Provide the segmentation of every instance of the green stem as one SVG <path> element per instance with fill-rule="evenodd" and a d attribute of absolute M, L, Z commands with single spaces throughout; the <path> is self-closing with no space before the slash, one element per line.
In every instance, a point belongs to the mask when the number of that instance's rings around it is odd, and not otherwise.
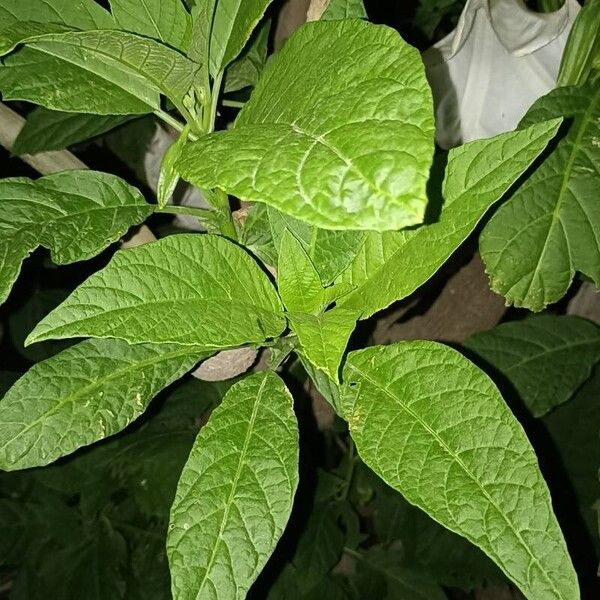
<path fill-rule="evenodd" d="M 208 120 L 205 124 L 204 130 L 209 133 L 214 131 L 216 118 L 218 101 L 224 72 L 222 71 L 215 77 L 212 88 L 209 107 L 209 111 L 207 111 Z"/>
<path fill-rule="evenodd" d="M 214 206 L 217 212 L 217 216 L 221 233 L 230 239 L 237 240 L 237 231 L 233 222 L 228 195 L 223 191 L 219 189 L 212 190 L 212 197 L 214 201 Z"/>
<path fill-rule="evenodd" d="M 233 100 L 223 99 L 222 101 L 222 105 L 227 107 L 238 108 L 243 108 L 245 104 L 245 102 Z"/>
<path fill-rule="evenodd" d="M 163 121 L 172 127 L 179 132 L 183 132 L 185 125 L 164 111 L 158 109 L 153 112 L 157 116 Z M 192 142 L 198 139 L 196 135 L 189 131 L 188 137 Z"/>
<path fill-rule="evenodd" d="M 208 209 L 187 206 L 175 205 L 167 205 L 161 208 L 157 206 L 154 211 L 158 213 L 177 214 L 184 214 L 194 216 L 202 220 L 214 220 L 215 216 L 214 212 Z"/>

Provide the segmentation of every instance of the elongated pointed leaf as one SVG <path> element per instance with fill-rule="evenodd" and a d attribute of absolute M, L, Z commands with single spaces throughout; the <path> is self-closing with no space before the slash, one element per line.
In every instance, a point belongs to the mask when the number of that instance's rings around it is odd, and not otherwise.
<path fill-rule="evenodd" d="M 292 313 L 288 315 L 293 331 L 297 336 L 301 351 L 308 361 L 316 368 L 322 371 L 335 383 L 339 383 L 339 369 L 349 338 L 356 325 L 356 312 L 337 308 L 335 308 L 320 315 Z"/>
<path fill-rule="evenodd" d="M 42 107 L 38 107 L 29 114 L 26 122 L 15 141 L 12 150 L 15 155 L 32 154 L 53 150 L 59 150 L 103 134 L 127 122 L 131 117 L 120 115 L 99 115 L 68 113 L 48 110 Z"/>
<path fill-rule="evenodd" d="M 320 277 L 306 252 L 299 241 L 293 234 L 286 230 L 282 238 L 277 267 L 277 283 L 279 292 L 286 309 L 291 312 L 316 313 L 322 309 L 325 299 L 325 291 L 322 287 Z"/>
<path fill-rule="evenodd" d="M 58 23 L 68 26 L 81 29 L 111 29 L 116 27 L 111 15 L 94 0 L 0 0 L 0 23 L 2 28 L 7 27 L 18 21 L 35 21 L 41 23 Z"/>
<path fill-rule="evenodd" d="M 225 73 L 224 86 L 224 90 L 226 93 L 240 90 L 249 87 L 254 87 L 258 81 L 266 64 L 270 29 L 272 20 L 268 19 L 255 31 L 245 50 L 235 61 L 230 64 Z"/>
<path fill-rule="evenodd" d="M 86 112 L 102 114 L 121 114 L 149 112 L 160 108 L 160 93 L 165 94 L 177 105 L 181 105 L 184 97 L 191 87 L 198 66 L 177 52 L 153 40 L 122 31 L 76 31 L 61 33 L 52 33 L 56 26 L 48 25 L 49 32 L 45 36 L 35 23 L 30 31 L 23 23 L 14 28 L 0 32 L 0 48 L 6 53 L 19 44 L 27 43 L 26 48 L 6 58 L 0 68 L 0 88 L 5 99 L 25 99 L 52 109 L 70 112 Z M 97 92 L 94 82 L 104 88 L 107 97 L 100 99 L 93 97 Z M 56 73 L 56 79 L 48 74 Z"/>
<path fill-rule="evenodd" d="M 593 323 L 577 317 L 544 315 L 520 321 L 504 323 L 489 331 L 478 334 L 468 339 L 465 344 L 502 373 L 511 383 L 534 416 L 541 416 L 569 399 L 590 376 L 594 367 L 600 360 L 600 327 Z"/>
<path fill-rule="evenodd" d="M 210 39 L 210 72 L 214 76 L 223 71 L 240 53 L 272 0 L 218 0 L 213 17 Z"/>
<path fill-rule="evenodd" d="M 110 0 L 111 10 L 117 25 L 122 29 L 158 40 L 167 45 L 185 51 L 189 44 L 191 29 L 191 19 L 184 6 L 180 0 Z"/>
<path fill-rule="evenodd" d="M 568 133 L 526 182 L 494 216 L 486 226 L 480 238 L 480 250 L 490 278 L 492 289 L 505 297 L 508 303 L 538 311 L 561 298 L 566 292 L 577 270 L 586 274 L 600 287 L 600 206 L 598 202 L 598 190 L 600 183 L 600 85 L 590 84 L 585 86 L 558 88 L 535 103 L 523 120 L 524 125 L 562 115 L 573 118 Z"/>
<path fill-rule="evenodd" d="M 349 420 L 351 432 L 361 457 L 381 478 L 446 527 L 462 535 L 483 549 L 530 600 L 577 600 L 579 596 L 577 578 L 567 552 L 565 543 L 552 509 L 550 495 L 538 467 L 536 456 L 519 424 L 510 412 L 490 379 L 456 351 L 437 343 L 417 341 L 367 349 L 349 354 L 344 372 L 344 382 L 349 394 L 356 397 Z"/>
<path fill-rule="evenodd" d="M 181 477 L 171 513 L 167 549 L 171 571 L 173 596 L 175 600 L 215 599 L 242 600 L 274 549 L 289 517 L 298 480 L 298 433 L 290 394 L 276 374 L 268 372 L 251 376 L 234 385 L 199 434 Z"/>
<path fill-rule="evenodd" d="M 202 354 L 192 347 L 165 345 L 141 345 L 131 346 L 119 340 L 87 340 L 37 364 L 15 383 L 0 402 L 0 468 L 10 470 L 45 465 L 80 448 L 122 430 L 143 412 L 152 398 L 162 389 L 181 376 L 203 358 Z"/>
<path fill-rule="evenodd" d="M 201 187 L 220 187 L 242 199 L 263 202 L 316 226 L 331 229 L 396 229 L 422 222 L 427 199 L 425 189 L 433 154 L 433 121 L 431 96 L 419 53 L 403 41 L 394 30 L 355 20 L 308 23 L 296 32 L 267 66 L 250 100 L 241 111 L 232 130 L 207 135 L 185 150 L 179 165 L 183 177 Z"/>
<path fill-rule="evenodd" d="M 56 263 L 64 264 L 87 259 L 95 255 L 124 234 L 131 225 L 139 223 L 152 213 L 152 207 L 146 203 L 140 192 L 115 176 L 92 171 L 68 171 L 41 178 L 35 181 L 23 178 L 11 178 L 0 181 L 0 302 L 6 298 L 19 273 L 22 261 L 39 245 L 49 248 Z"/>
<path fill-rule="evenodd" d="M 276 252 L 280 251 L 285 230 L 289 230 L 300 242 L 314 265 L 320 276 L 322 284 L 326 286 L 333 282 L 336 277 L 347 268 L 358 253 L 366 236 L 365 232 L 357 231 L 335 231 L 319 228 L 289 216 L 270 206 L 266 206 L 273 246 Z"/>
<path fill-rule="evenodd" d="M 62 304 L 41 321 L 29 337 L 28 342 L 69 337 L 117 337 L 132 343 L 175 343 L 201 347 L 208 351 L 250 343 L 261 343 L 280 334 L 285 326 L 281 303 L 272 284 L 249 255 L 238 246 L 220 236 L 183 234 L 165 238 L 143 246 L 117 252 L 107 267 L 93 275 L 85 282 Z"/>
<path fill-rule="evenodd" d="M 450 151 L 443 192 L 445 203 L 439 222 L 410 231 L 368 234 L 362 249 L 349 267 L 337 280 L 357 288 L 339 302 L 342 307 L 362 311 L 362 318 L 366 318 L 396 301 L 408 296 L 429 279 L 445 262 L 474 229 L 489 207 L 502 196 L 541 152 L 558 129 L 559 121 L 555 120 L 535 125 L 525 130 L 502 134 L 493 138 L 471 142 Z"/>

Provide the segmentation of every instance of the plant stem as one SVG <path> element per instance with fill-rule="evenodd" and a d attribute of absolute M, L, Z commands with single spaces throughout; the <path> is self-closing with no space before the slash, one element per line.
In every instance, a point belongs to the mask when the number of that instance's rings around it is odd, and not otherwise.
<path fill-rule="evenodd" d="M 245 104 L 245 102 L 233 100 L 223 99 L 222 101 L 222 105 L 227 107 L 238 108 L 243 108 Z"/>
<path fill-rule="evenodd" d="M 154 111 L 155 115 L 179 132 L 183 132 L 185 125 L 164 111 L 158 109 Z M 198 137 L 190 131 L 188 134 L 188 138 L 192 141 L 198 140 Z"/>
<path fill-rule="evenodd" d="M 205 130 L 209 133 L 214 131 L 216 118 L 218 101 L 224 72 L 222 71 L 215 77 L 212 88 L 208 114 L 208 121 L 205 125 Z"/>
<path fill-rule="evenodd" d="M 237 231 L 233 222 L 228 196 L 224 191 L 217 188 L 217 189 L 212 190 L 212 196 L 217 215 L 220 230 L 223 235 L 237 241 Z"/>
<path fill-rule="evenodd" d="M 202 220 L 214 220 L 215 216 L 215 212 L 208 209 L 187 206 L 173 205 L 167 205 L 161 208 L 157 206 L 154 212 L 159 213 L 176 214 L 184 214 L 194 216 Z"/>

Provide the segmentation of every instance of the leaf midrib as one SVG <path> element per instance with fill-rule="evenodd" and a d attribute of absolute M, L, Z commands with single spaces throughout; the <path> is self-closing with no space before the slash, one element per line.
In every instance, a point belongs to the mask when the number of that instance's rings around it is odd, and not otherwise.
<path fill-rule="evenodd" d="M 558 590 L 537 558 L 532 552 L 520 533 L 513 525 L 475 476 L 464 463 L 452 450 L 438 434 L 416 413 L 410 408 L 398 397 L 394 395 L 366 373 L 350 363 L 348 363 L 349 367 L 386 395 L 397 404 L 428 432 L 456 463 L 462 468 L 464 472 L 473 482 L 489 503 L 497 512 L 505 522 L 508 527 L 513 533 L 530 558 L 531 562 L 535 563 L 552 589 L 556 594 L 557 598 L 563 598 L 562 594 Z M 514 581 L 512 575 L 505 570 L 504 561 L 498 560 L 496 561 L 509 578 Z M 492 550 L 488 547 L 485 552 L 491 554 Z M 458 531 L 456 531 L 461 535 L 465 535 Z"/>
<path fill-rule="evenodd" d="M 260 408 L 261 398 L 268 379 L 268 374 L 265 374 L 258 391 L 257 396 L 248 425 L 247 432 L 239 458 L 236 470 L 229 495 L 226 502 L 225 509 L 221 522 L 217 539 L 213 547 L 206 570 L 205 575 L 203 579 L 196 595 L 196 600 L 201 600 L 201 593 L 206 582 L 209 578 L 210 571 L 216 558 L 217 550 L 220 544 L 233 503 L 234 497 L 241 473 L 248 451 L 250 440 L 254 433 L 254 428 L 257 416 Z"/>
<path fill-rule="evenodd" d="M 11 444 L 41 422 L 42 420 L 46 419 L 67 404 L 74 401 L 81 396 L 98 387 L 102 387 L 111 381 L 117 379 L 130 372 L 134 372 L 157 363 L 163 362 L 181 356 L 185 356 L 192 353 L 194 346 L 183 346 L 182 348 L 174 352 L 166 354 L 159 354 L 149 359 L 134 364 L 115 371 L 100 380 L 95 381 L 65 397 L 49 410 L 45 412 L 37 419 L 21 430 L 16 435 L 1 446 L 0 450 L 3 451 Z M 13 465 L 22 460 L 32 450 L 31 446 L 24 454 L 20 455 L 18 459 L 14 461 Z M 100 355 L 98 358 L 107 358 Z M 202 350 L 197 353 L 201 354 Z"/>

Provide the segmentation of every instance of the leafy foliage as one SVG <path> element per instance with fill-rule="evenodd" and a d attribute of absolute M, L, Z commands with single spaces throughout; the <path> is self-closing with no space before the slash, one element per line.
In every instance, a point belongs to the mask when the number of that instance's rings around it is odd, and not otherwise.
<path fill-rule="evenodd" d="M 5 299 L 19 273 L 22 261 L 39 245 L 51 249 L 53 259 L 58 265 L 90 258 L 121 237 L 131 226 L 144 220 L 152 211 L 139 192 L 115 176 L 91 171 L 72 171 L 50 175 L 35 181 L 23 178 L 4 179 L 0 181 L 0 201 L 3 209 L 0 221 L 0 301 Z"/>
<path fill-rule="evenodd" d="M 368 318 L 422 287 L 474 232 L 495 202 L 509 198 L 484 228 L 480 245 L 494 286 L 511 302 L 537 309 L 562 297 L 577 271 L 598 283 L 598 220 L 592 192 L 597 186 L 597 79 L 590 23 L 579 18 L 565 55 L 563 76 L 577 86 L 559 88 L 535 104 L 516 131 L 435 153 L 432 99 L 420 57 L 393 29 L 368 24 L 362 1 L 332 0 L 312 7 L 322 20 L 304 25 L 276 53 L 280 5 L 266 0 L 110 0 L 111 13 L 93 0 L 0 0 L 0 91 L 5 98 L 37 103 L 12 151 L 20 154 L 74 146 L 92 166 L 112 167 L 110 152 L 124 163 L 115 168 L 141 180 L 156 204 L 117 176 L 89 170 L 0 180 L 0 296 L 6 300 L 27 256 L 42 245 L 59 265 L 93 258 L 143 220 L 149 222 L 125 246 L 156 236 L 153 242 L 101 256 L 74 269 L 57 269 L 38 251 L 0 312 L 0 390 L 0 469 L 0 498 L 0 589 L 11 587 L 11 598 L 184 599 L 279 599 L 446 598 L 513 581 L 529 600 L 574 600 L 588 595 L 591 549 L 593 509 L 597 483 L 590 442 L 597 437 L 598 326 L 579 318 L 547 315 L 504 323 L 467 341 L 467 353 L 488 370 L 512 402 L 521 400 L 533 414 L 521 414 L 541 461 L 491 380 L 460 353 L 434 342 L 416 341 L 361 349 L 373 330 Z M 411 37 L 434 37 L 451 24 L 457 2 L 423 2 L 412 25 Z M 542 472 L 546 473 L 575 564 L 571 562 Z M 170 214 L 193 218 L 195 233 L 182 233 Z M 431 285 L 420 294 L 414 313 L 433 299 Z M 161 392 L 210 356 L 182 385 Z M 209 385 L 200 379 L 209 376 L 235 379 Z M 180 176 L 200 188 L 194 192 L 179 184 Z"/>
<path fill-rule="evenodd" d="M 590 84 L 586 86 L 558 88 L 535 103 L 524 118 L 521 127 L 557 116 L 565 116 L 572 120 L 567 134 L 527 181 L 494 216 L 482 233 L 480 246 L 493 289 L 504 296 L 509 303 L 538 311 L 563 296 L 571 283 L 576 271 L 580 271 L 600 285 L 600 253 L 597 233 L 600 227 L 600 214 L 596 200 L 597 181 L 600 176 L 600 90 L 597 85 Z"/>
<path fill-rule="evenodd" d="M 311 224 L 331 229 L 394 229 L 422 222 L 426 202 L 425 187 L 433 151 L 433 123 L 430 93 L 418 54 L 392 31 L 352 20 L 308 23 L 289 40 L 266 69 L 250 100 L 241 112 L 232 130 L 211 134 L 184 150 L 179 166 L 182 176 L 200 187 L 220 187 L 247 200 L 264 202 Z M 237 159 L 232 163 L 225 158 L 235 150 Z M 262 157 L 259 163 L 252 159 L 258 154 Z"/>

